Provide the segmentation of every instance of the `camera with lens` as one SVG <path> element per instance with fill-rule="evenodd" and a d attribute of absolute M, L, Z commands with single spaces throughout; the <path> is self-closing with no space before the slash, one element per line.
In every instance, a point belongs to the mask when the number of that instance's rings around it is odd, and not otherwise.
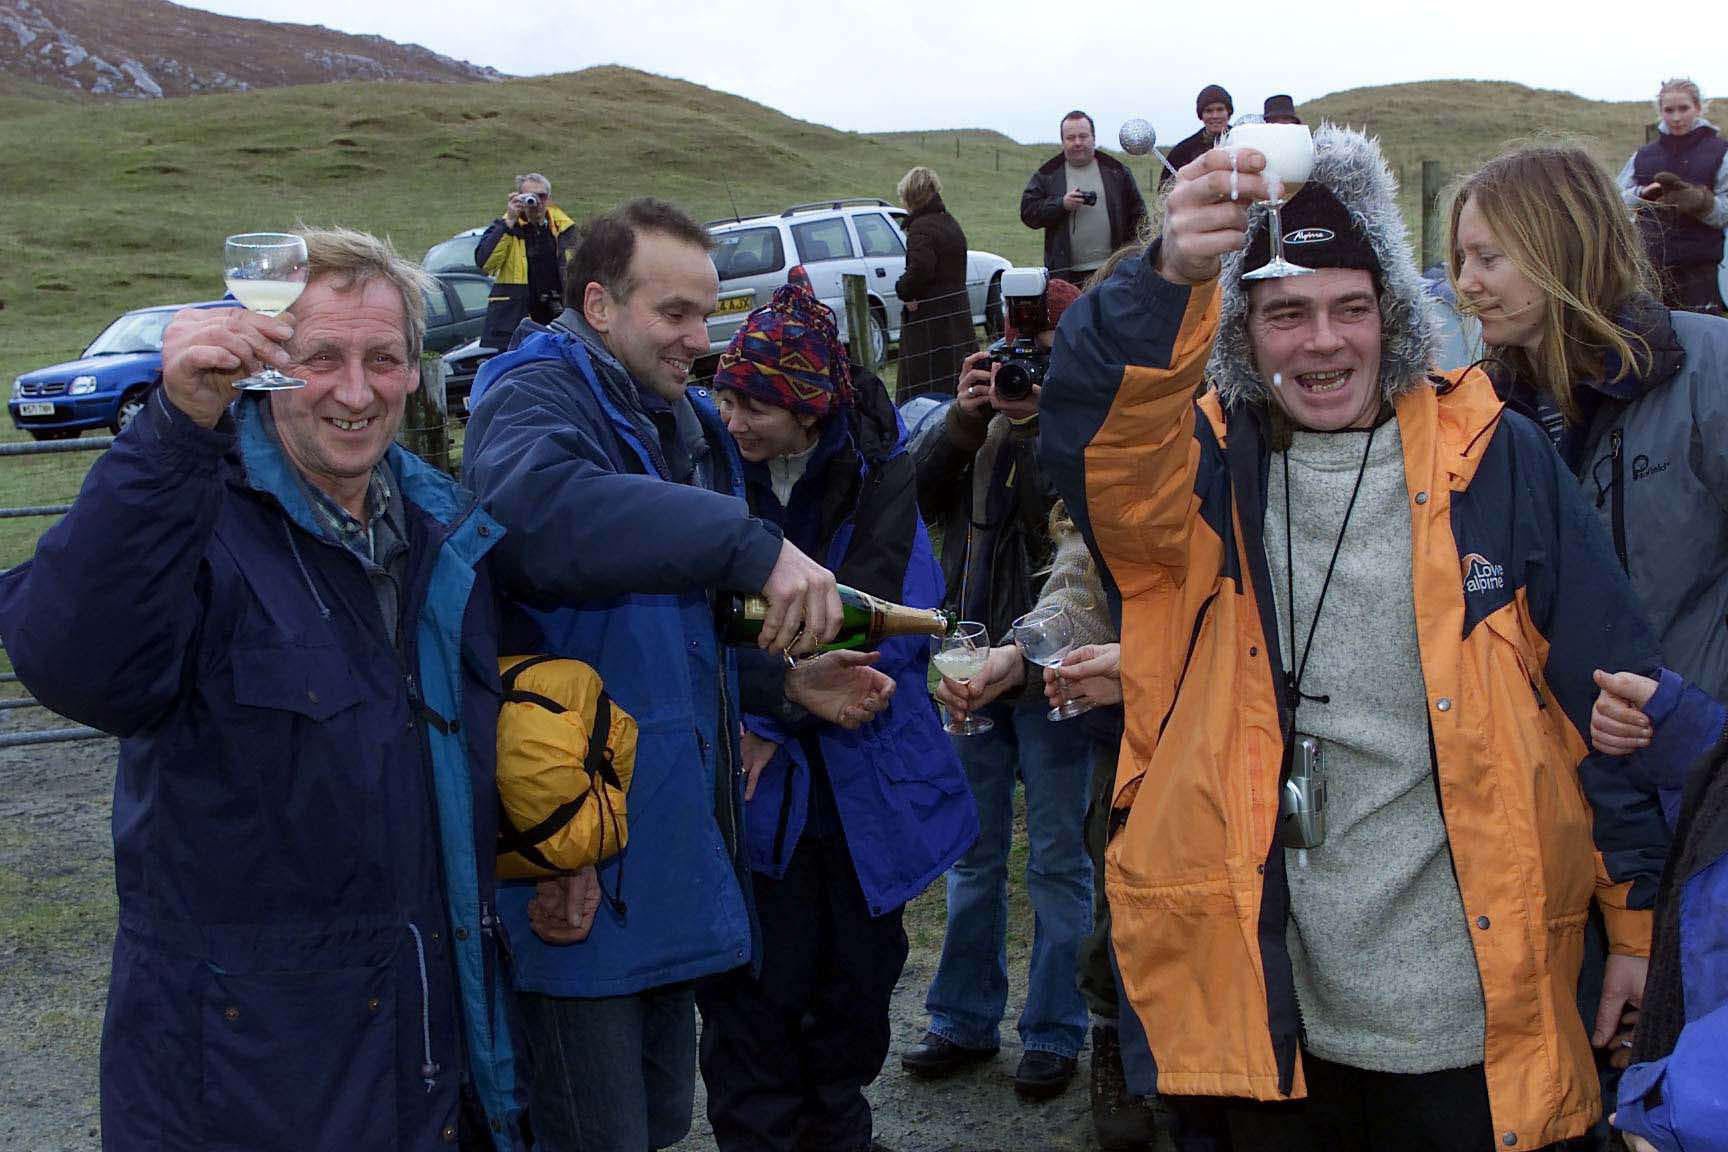
<path fill-rule="evenodd" d="M 520 193 L 518 197 L 519 206 L 524 209 L 537 209 L 541 205 L 541 200 L 538 194 L 532 193 Z"/>
<path fill-rule="evenodd" d="M 1083 203 L 1088 206 L 1095 206 L 1098 198 L 1098 194 L 1096 190 L 1081 190 L 1080 197 Z"/>
<path fill-rule="evenodd" d="M 1043 268 L 1009 268 L 1000 281 L 1007 325 L 1016 332 L 1012 342 L 1006 336 L 991 344 L 985 366 L 995 366 L 994 387 L 998 398 L 1013 401 L 1026 399 L 1044 380 L 1051 353 L 1036 341 L 1036 336 L 1050 328 L 1045 296 L 1046 274 Z"/>

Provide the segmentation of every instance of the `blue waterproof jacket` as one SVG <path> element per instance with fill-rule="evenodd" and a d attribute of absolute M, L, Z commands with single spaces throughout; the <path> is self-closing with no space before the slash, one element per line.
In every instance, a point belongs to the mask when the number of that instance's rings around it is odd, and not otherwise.
<path fill-rule="evenodd" d="M 784 875 L 809 816 L 813 769 L 824 774 L 870 914 L 890 913 L 923 891 L 969 848 L 978 833 L 976 809 L 960 765 L 930 700 L 927 677 L 929 638 L 909 635 L 881 642 L 879 669 L 896 680 L 896 691 L 884 713 L 852 732 L 787 707 L 745 715 L 746 727 L 781 747 L 762 773 L 745 813 L 750 867 L 778 879 Z M 903 427 L 880 379 L 859 377 L 856 406 L 829 417 L 804 473 L 782 509 L 762 465 L 747 466 L 747 490 L 752 508 L 780 522 L 788 540 L 835 571 L 840 582 L 885 599 L 920 608 L 941 605 L 945 586 L 916 502 L 916 481 Z M 745 652 L 747 675 L 783 681 L 784 662 L 769 654 Z M 773 689 L 746 694 L 753 699 L 784 699 Z"/>
<path fill-rule="evenodd" d="M 485 558 L 502 532 L 451 480 L 394 446 L 387 457 L 406 501 L 409 575 L 400 591 L 402 653 L 392 646 L 362 562 L 320 532 L 304 488 L 272 432 L 266 400 L 247 394 L 214 431 L 195 425 L 158 393 L 90 472 L 73 510 L 42 537 L 34 559 L 0 577 L 0 632 L 21 679 L 50 709 L 122 737 L 112 813 L 119 914 L 101 1056 L 102 1143 L 113 1151 L 227 1149 L 340 1152 L 434 1148 L 455 1137 L 461 1091 L 476 1094 L 499 1152 L 520 1148 L 517 1077 L 492 925 L 498 631 Z"/>
<path fill-rule="evenodd" d="M 1630 758 L 1634 766 L 1653 775 L 1664 811 L 1676 833 L 1674 853 L 1664 876 L 1638 1045 L 1655 1051 L 1634 1053 L 1643 1061 L 1625 1071 L 1618 1090 L 1617 1128 L 1642 1136 L 1663 1152 L 1728 1152 L 1728 740 L 1724 740 L 1724 707 L 1665 671 L 1660 689 L 1644 709 L 1656 727 L 1652 745 Z M 1673 991 L 1656 987 L 1678 977 L 1681 1011 L 1654 998 Z M 1710 749 L 1689 773 L 1676 770 L 1691 757 L 1675 756 L 1674 749 Z M 1669 955 L 1677 935 L 1677 962 Z"/>
<path fill-rule="evenodd" d="M 780 551 L 779 533 L 751 516 L 742 497 L 741 464 L 717 417 L 696 390 L 672 406 L 652 405 L 576 314 L 568 311 L 551 329 L 522 328 L 520 345 L 481 368 L 465 450 L 464 475 L 509 533 L 495 556 L 500 587 L 528 611 L 536 634 L 511 646 L 580 659 L 596 667 L 613 699 L 638 722 L 636 769 L 628 795 L 629 847 L 600 870 L 602 887 L 622 901 L 604 902 L 585 942 L 546 946 L 526 926 L 532 885 L 504 885 L 499 901 L 514 953 L 518 989 L 573 998 L 626 995 L 736 967 L 754 958 L 747 870 L 742 853 L 737 674 L 733 657 L 717 641 L 709 590 L 761 591 Z M 692 483 L 672 482 L 667 438 L 692 470 Z M 664 435 L 653 419 L 675 426 Z"/>

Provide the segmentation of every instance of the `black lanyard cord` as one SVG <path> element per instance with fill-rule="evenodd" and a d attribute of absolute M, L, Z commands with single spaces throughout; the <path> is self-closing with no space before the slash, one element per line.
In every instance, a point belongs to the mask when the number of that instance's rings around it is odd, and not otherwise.
<path fill-rule="evenodd" d="M 1299 662 L 1294 665 L 1295 671 L 1285 673 L 1286 696 L 1293 730 L 1295 712 L 1302 700 L 1325 704 L 1330 702 L 1329 695 L 1304 696 L 1300 689 L 1323 605 L 1363 481 L 1374 438 L 1379 424 L 1369 430 L 1363 455 L 1315 607 Z M 1290 653 L 1295 656 L 1295 633 L 1294 568 L 1292 535 L 1289 456 L 1293 441 L 1283 453 L 1284 499 L 1286 517 L 1287 609 L 1289 617 Z"/>

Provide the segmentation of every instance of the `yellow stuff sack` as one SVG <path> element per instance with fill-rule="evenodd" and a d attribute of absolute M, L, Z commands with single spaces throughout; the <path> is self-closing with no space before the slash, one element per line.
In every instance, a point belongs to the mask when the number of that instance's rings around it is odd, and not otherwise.
<path fill-rule="evenodd" d="M 503 696 L 497 735 L 497 779 L 500 807 L 497 840 L 497 876 L 501 879 L 534 879 L 573 871 L 614 857 L 627 845 L 626 800 L 637 749 L 637 722 L 609 699 L 597 672 L 584 662 L 547 656 L 516 656 L 499 659 Z"/>

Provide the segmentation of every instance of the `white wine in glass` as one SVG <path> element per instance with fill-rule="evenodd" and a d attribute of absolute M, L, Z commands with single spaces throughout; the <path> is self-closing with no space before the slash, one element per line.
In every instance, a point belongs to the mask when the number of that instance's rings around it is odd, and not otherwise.
<path fill-rule="evenodd" d="M 1271 230 L 1272 258 L 1265 266 L 1243 275 L 1244 280 L 1267 279 L 1311 274 L 1312 270 L 1284 259 L 1280 209 L 1296 195 L 1311 175 L 1314 159 L 1312 134 L 1306 125 L 1277 123 L 1240 123 L 1232 128 L 1223 143 L 1229 149 L 1249 148 L 1262 154 L 1266 162 L 1263 174 L 1274 197 L 1265 202 L 1269 212 L 1268 226 Z"/>
<path fill-rule="evenodd" d="M 289 308 L 304 290 L 309 270 L 305 240 L 298 235 L 281 233 L 252 233 L 230 236 L 225 243 L 224 276 L 227 288 L 244 307 L 261 315 L 275 316 Z M 305 387 L 305 382 L 267 366 L 262 372 L 234 381 L 234 388 L 249 390 L 283 390 Z"/>
<path fill-rule="evenodd" d="M 984 625 L 975 622 L 961 621 L 941 641 L 931 661 L 944 678 L 964 685 L 982 672 L 987 664 L 989 655 L 988 632 Z M 992 720 L 967 713 L 950 718 L 943 729 L 951 734 L 970 735 L 986 732 L 994 727 Z"/>

